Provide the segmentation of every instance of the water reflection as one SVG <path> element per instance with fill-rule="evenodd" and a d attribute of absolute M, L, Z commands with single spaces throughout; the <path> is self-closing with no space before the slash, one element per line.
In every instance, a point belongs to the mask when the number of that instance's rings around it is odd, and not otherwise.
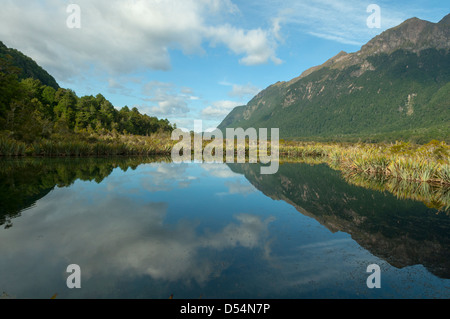
<path fill-rule="evenodd" d="M 79 264 L 83 270 L 83 277 L 88 279 L 93 276 L 118 276 L 124 274 L 131 276 L 149 275 L 154 279 L 160 279 L 169 281 L 186 280 L 194 280 L 200 283 L 208 279 L 214 271 L 216 276 L 222 269 L 214 268 L 213 261 L 199 251 L 212 249 L 218 251 L 238 247 L 238 246 L 251 249 L 263 244 L 267 235 L 267 227 L 271 220 L 248 214 L 237 214 L 232 222 L 213 232 L 209 230 L 199 235 L 196 224 L 186 219 L 180 220 L 175 223 L 167 223 L 167 203 L 136 201 L 116 194 L 102 198 L 96 197 L 92 203 L 86 204 L 80 203 L 80 198 L 87 198 L 71 192 L 60 192 L 47 201 L 38 205 L 26 222 L 20 223 L 20 230 L 13 232 L 9 238 L 10 242 L 21 242 L 29 233 L 36 234 L 34 239 L 19 247 L 11 245 L 1 251 L 9 255 L 15 255 L 19 260 L 23 250 L 40 252 L 33 262 L 33 276 L 46 269 L 39 269 L 39 259 L 50 260 L 65 260 Z M 57 207 L 74 207 L 69 212 Z"/>
<path fill-rule="evenodd" d="M 59 298 L 168 298 L 172 293 L 178 298 L 238 298 L 407 297 L 448 297 L 448 282 L 439 278 L 449 278 L 449 216 L 415 201 L 399 200 L 387 192 L 374 191 L 348 184 L 338 173 L 323 165 L 283 164 L 276 175 L 261 175 L 258 164 L 176 164 L 165 158 L 116 158 L 112 159 L 34 159 L 0 161 L 0 221 L 4 226 L 0 231 L 0 273 L 0 289 L 17 298 L 49 298 L 57 292 Z M 382 266 L 384 289 L 380 291 L 367 291 L 365 266 L 376 262 Z M 82 290 L 70 290 L 65 286 L 66 266 L 72 263 L 80 265 L 82 272 Z M 404 292 L 410 278 L 419 283 L 419 287 Z M 433 275 L 419 265 L 424 265 Z"/>
<path fill-rule="evenodd" d="M 450 187 L 437 184 L 431 184 L 424 182 L 414 182 L 402 180 L 398 180 L 394 178 L 389 178 L 382 176 L 372 176 L 362 173 L 344 173 L 343 176 L 347 182 L 357 186 L 361 186 L 367 188 L 379 191 L 388 191 L 400 199 L 411 199 L 423 202 L 428 207 L 437 209 L 438 211 L 446 214 L 450 214 Z"/>
<path fill-rule="evenodd" d="M 144 158 L 137 157 L 133 158 L 79 158 L 75 159 L 71 158 L 59 158 L 55 159 L 43 158 L 7 159 L 0 160 L 0 225 L 5 225 L 6 229 L 12 226 L 12 218 L 20 216 L 21 211 L 34 206 L 36 201 L 45 196 L 56 187 L 68 187 L 73 184 L 76 180 L 102 182 L 104 178 L 110 175 L 113 170 L 118 167 L 125 172 L 129 169 L 133 170 L 143 163 L 152 162 L 169 162 L 170 158 L 163 157 L 153 158 Z"/>
<path fill-rule="evenodd" d="M 171 164 L 151 163 L 139 170 L 126 173 L 128 167 L 136 169 L 133 161 L 120 159 L 110 160 L 104 160 L 87 162 L 43 161 L 18 163 L 18 170 L 14 172 L 12 163 L 5 164 L 3 172 L 8 178 L 3 179 L 3 195 L 13 196 L 26 188 L 29 182 L 28 194 L 14 204 L 2 206 L 2 214 L 8 229 L 0 234 L 0 238 L 16 244 L 1 245 L 0 251 L 3 257 L 0 269 L 7 270 L 8 276 L 2 276 L 1 285 L 21 296 L 41 296 L 40 288 L 28 286 L 37 278 L 47 278 L 46 291 L 61 291 L 62 287 L 57 285 L 66 265 L 73 263 L 80 265 L 83 273 L 83 281 L 93 281 L 103 296 L 111 294 L 107 278 L 139 278 L 146 276 L 157 282 L 194 282 L 198 285 L 220 275 L 230 264 L 218 256 L 212 259 L 211 254 L 234 249 L 264 249 L 268 234 L 267 229 L 273 218 L 237 211 L 224 223 L 214 228 L 200 227 L 201 218 L 194 219 L 188 210 L 183 218 L 168 217 L 169 202 L 185 204 L 191 199 L 170 196 L 171 192 L 184 189 L 198 177 L 190 173 L 188 164 Z M 169 194 L 170 201 L 164 201 L 162 196 L 152 197 L 151 193 Z M 31 202 L 33 207 L 22 218 L 16 219 Z M 158 291 L 153 291 L 150 296 L 160 298 Z M 76 181 L 96 180 L 95 184 Z M 13 217 L 17 226 L 10 228 Z M 121 171 L 116 171 L 112 174 L 114 167 L 121 167 Z M 46 198 L 39 200 L 39 194 Z M 31 264 L 34 271 L 28 271 Z M 2 203 L 8 203 L 4 197 Z"/>
<path fill-rule="evenodd" d="M 392 181 L 387 184 L 376 183 L 378 187 L 376 192 L 360 187 L 355 187 L 345 182 L 338 171 L 333 171 L 323 164 L 311 166 L 304 164 L 289 163 L 280 166 L 278 174 L 262 176 L 258 172 L 257 166 L 229 163 L 231 170 L 242 174 L 259 190 L 271 198 L 288 202 L 303 214 L 312 217 L 333 232 L 341 231 L 349 234 L 363 247 L 398 268 L 419 264 L 423 264 L 434 274 L 442 278 L 450 278 L 450 216 L 430 205 L 426 206 L 417 201 L 409 200 L 400 201 L 390 193 L 396 190 L 398 198 L 405 187 Z M 431 196 L 428 203 L 439 204 L 431 194 L 439 196 L 450 191 L 441 187 L 439 191 L 432 191 L 429 185 L 424 188 L 410 183 L 405 198 L 409 198 L 414 194 L 423 201 L 427 193 Z M 354 176 L 347 176 L 347 181 L 351 179 L 354 184 L 366 186 L 371 180 L 366 178 L 364 184 Z M 392 188 L 382 188 L 383 185 Z"/>

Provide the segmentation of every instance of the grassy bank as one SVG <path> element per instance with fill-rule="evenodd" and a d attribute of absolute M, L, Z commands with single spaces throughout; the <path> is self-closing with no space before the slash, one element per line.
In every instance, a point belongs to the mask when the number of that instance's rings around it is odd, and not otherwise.
<path fill-rule="evenodd" d="M 450 185 L 450 146 L 444 142 L 434 141 L 424 145 L 418 145 L 404 142 L 371 144 L 365 143 L 327 143 L 287 141 L 281 140 L 279 149 L 280 157 L 285 160 L 314 159 L 314 161 L 327 163 L 333 168 L 341 170 L 347 174 L 364 174 L 368 176 L 383 176 L 400 180 L 414 182 L 426 182 L 432 184 Z M 55 157 L 72 157 L 134 155 L 146 156 L 157 155 L 165 155 L 170 156 L 172 148 L 178 142 L 170 140 L 170 133 L 156 133 L 150 136 L 143 136 L 112 134 L 100 135 L 72 135 L 46 140 L 39 140 L 29 144 L 4 136 L 0 136 L 0 156 L 32 156 Z M 246 153 L 250 150 L 247 144 Z M 209 143 L 204 142 L 203 148 Z"/>
<path fill-rule="evenodd" d="M 280 155 L 288 158 L 301 158 L 312 157 L 321 159 L 332 167 L 341 170 L 347 174 L 364 174 L 370 176 L 384 176 L 406 181 L 417 182 L 425 182 L 433 184 L 441 184 L 450 185 L 450 146 L 444 142 L 434 141 L 424 145 L 418 145 L 400 142 L 389 144 L 366 144 L 360 143 L 354 144 L 334 143 L 330 144 L 316 143 L 286 142 L 282 141 L 280 145 Z"/>
<path fill-rule="evenodd" d="M 0 136 L 0 156 L 32 156 L 55 157 L 80 157 L 99 156 L 138 155 L 142 156 L 159 155 L 170 155 L 174 142 L 170 140 L 170 135 L 167 133 L 156 133 L 150 136 L 122 135 L 117 134 L 97 135 L 71 135 L 50 140 L 42 139 L 29 144 L 4 136 Z"/>

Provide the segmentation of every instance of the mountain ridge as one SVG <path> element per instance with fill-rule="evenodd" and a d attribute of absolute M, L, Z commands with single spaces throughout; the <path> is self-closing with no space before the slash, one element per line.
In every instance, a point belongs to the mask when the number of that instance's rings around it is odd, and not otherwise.
<path fill-rule="evenodd" d="M 440 22 L 434 23 L 416 18 L 409 19 L 397 26 L 383 32 L 361 47 L 359 51 L 352 53 L 342 51 L 322 64 L 305 70 L 301 75 L 289 81 L 275 83 L 259 93 L 246 105 L 233 109 L 217 128 L 224 131 L 226 127 L 280 127 L 280 138 L 297 139 L 317 139 L 358 140 L 363 139 L 368 141 L 406 139 L 411 139 L 416 142 L 425 142 L 431 139 L 450 140 L 450 103 L 450 24 L 450 15 L 446 15 Z"/>
<path fill-rule="evenodd" d="M 43 84 L 51 87 L 56 90 L 60 88 L 60 87 L 56 80 L 44 69 L 39 65 L 31 58 L 25 55 L 21 52 L 13 48 L 9 48 L 0 40 L 0 58 L 6 58 L 9 56 L 10 61 L 15 67 L 19 68 L 19 79 L 21 80 L 29 78 L 37 79 Z"/>

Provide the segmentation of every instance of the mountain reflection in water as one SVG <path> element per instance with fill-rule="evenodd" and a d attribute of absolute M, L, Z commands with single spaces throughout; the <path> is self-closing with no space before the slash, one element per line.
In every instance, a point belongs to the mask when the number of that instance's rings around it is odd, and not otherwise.
<path fill-rule="evenodd" d="M 135 158 L 68 159 L 9 159 L 0 161 L 0 225 L 1 254 L 0 271 L 9 274 L 0 280 L 0 289 L 18 297 L 50 297 L 56 293 L 63 298 L 89 297 L 166 298 L 173 293 L 177 297 L 197 298 L 201 294 L 214 298 L 280 298 L 401 296 L 405 291 L 402 276 L 385 268 L 405 269 L 404 277 L 412 276 L 409 266 L 422 265 L 435 277 L 415 268 L 419 280 L 425 281 L 429 287 L 414 288 L 407 296 L 422 297 L 424 288 L 434 297 L 448 296 L 448 280 L 450 276 L 450 218 L 435 197 L 426 202 L 425 195 L 438 193 L 441 199 L 446 190 L 423 189 L 418 200 L 397 198 L 390 183 L 384 191 L 379 181 L 372 185 L 362 185 L 361 180 L 350 180 L 323 164 L 315 165 L 288 163 L 281 165 L 276 175 L 260 175 L 260 164 L 223 164 L 171 163 L 169 158 Z M 384 267 L 384 283 L 392 281 L 391 287 L 379 292 L 367 291 L 365 267 L 368 262 L 379 262 L 377 258 L 388 263 Z M 83 274 L 84 290 L 67 292 L 63 272 L 70 262 L 80 264 Z M 33 284 L 34 278 L 44 278 L 40 286 Z"/>
<path fill-rule="evenodd" d="M 392 180 L 385 184 L 385 191 L 381 191 L 383 186 L 380 181 L 375 192 L 362 187 L 355 187 L 344 181 L 339 172 L 330 170 L 325 164 L 309 166 L 304 164 L 288 163 L 280 166 L 278 173 L 273 175 L 259 175 L 256 166 L 245 164 L 228 164 L 233 171 L 243 174 L 255 187 L 266 195 L 277 200 L 283 200 L 292 205 L 300 212 L 315 219 L 333 232 L 340 231 L 349 233 L 355 241 L 375 255 L 381 257 L 392 265 L 399 268 L 417 264 L 422 264 L 435 275 L 444 278 L 450 278 L 450 217 L 446 212 L 431 208 L 412 200 L 398 200 L 388 191 L 388 187 L 395 188 Z M 429 184 L 424 192 L 420 186 L 413 184 L 404 197 L 413 196 L 416 188 L 419 199 L 424 199 L 426 193 L 435 194 L 429 191 Z M 450 189 L 440 189 L 438 193 L 449 193 Z M 396 190 L 399 197 L 402 189 L 400 184 Z M 366 177 L 364 181 L 369 184 L 370 179 Z M 349 181 L 354 183 L 355 177 Z M 360 179 L 358 185 L 362 184 Z"/>

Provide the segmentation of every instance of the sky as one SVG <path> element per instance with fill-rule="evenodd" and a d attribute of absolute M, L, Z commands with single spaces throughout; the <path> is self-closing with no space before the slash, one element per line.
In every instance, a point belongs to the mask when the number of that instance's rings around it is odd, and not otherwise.
<path fill-rule="evenodd" d="M 289 81 L 311 67 L 321 64 L 341 51 L 356 52 L 373 37 L 411 17 L 437 22 L 450 12 L 450 2 L 441 0 L 407 0 L 396 1 L 374 0 L 348 0 L 128 0 L 0 0 L 0 39 L 5 45 L 19 50 L 32 58 L 55 78 L 61 87 L 73 89 L 78 96 L 103 94 L 118 110 L 124 106 L 137 107 L 141 113 L 168 119 L 180 128 L 193 129 L 195 120 L 203 120 L 203 130 L 216 127 L 234 107 L 246 104 L 260 91 L 279 81 Z M 374 12 L 366 10 L 373 3 L 380 8 L 380 27 L 369 27 L 367 20 Z"/>

